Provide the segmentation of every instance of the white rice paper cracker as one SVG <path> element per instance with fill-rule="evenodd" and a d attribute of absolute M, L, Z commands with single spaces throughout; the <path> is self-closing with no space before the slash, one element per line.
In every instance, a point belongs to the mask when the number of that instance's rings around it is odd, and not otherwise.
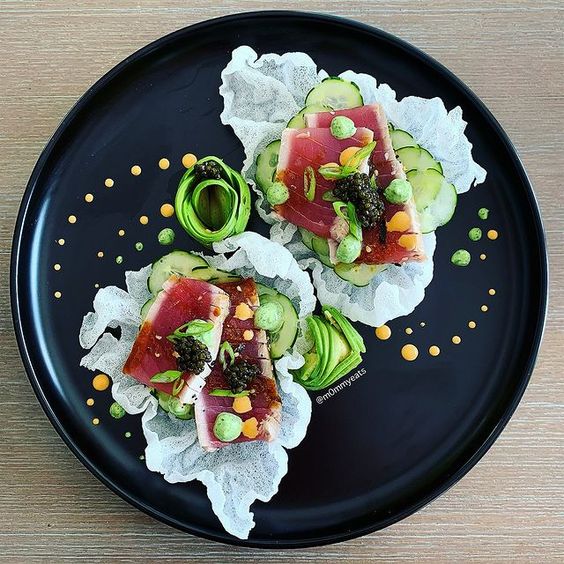
<path fill-rule="evenodd" d="M 339 278 L 330 267 L 324 266 L 302 242 L 296 227 L 280 218 L 272 212 L 263 195 L 254 182 L 256 157 L 272 140 L 279 139 L 289 119 L 303 107 L 306 96 L 310 89 L 329 74 L 319 69 L 306 53 L 265 54 L 259 58 L 256 52 L 248 46 L 241 46 L 233 51 L 231 60 L 223 71 L 220 92 L 224 99 L 224 109 L 221 115 L 222 122 L 231 126 L 243 145 L 246 156 L 242 172 L 257 194 L 257 209 L 261 217 L 271 225 L 270 237 L 288 248 L 302 267 L 312 268 L 313 280 L 320 302 L 338 307 L 348 317 L 372 326 L 377 326 L 397 317 L 409 314 L 424 298 L 425 289 L 432 279 L 435 236 L 431 234 L 424 237 L 425 248 L 428 260 L 423 263 L 410 263 L 401 267 L 391 266 L 374 278 L 367 287 L 358 288 Z M 358 84 L 366 104 L 378 102 L 384 107 L 387 117 L 395 126 L 411 133 L 419 144 L 426 148 L 442 163 L 446 179 L 456 186 L 457 192 L 462 193 L 485 180 L 486 171 L 472 159 L 472 145 L 464 134 L 466 125 L 459 106 L 448 112 L 440 98 L 427 99 L 411 96 L 397 100 L 395 91 L 386 84 L 378 84 L 374 77 L 348 70 L 339 75 Z"/>
<path fill-rule="evenodd" d="M 82 346 L 91 350 L 81 360 L 81 366 L 108 374 L 113 379 L 112 396 L 130 414 L 142 413 L 142 428 L 147 441 L 145 455 L 146 465 L 150 470 L 163 474 L 165 480 L 172 483 L 199 480 L 205 485 L 214 512 L 227 532 L 239 538 L 246 539 L 255 522 L 250 507 L 257 500 L 267 502 L 278 490 L 280 481 L 287 471 L 287 449 L 297 446 L 304 438 L 311 415 L 311 401 L 306 391 L 293 380 L 290 370 L 298 368 L 305 362 L 299 351 L 307 350 L 304 336 L 300 336 L 293 350 L 275 362 L 279 393 L 282 401 L 282 415 L 279 436 L 271 443 L 261 441 L 233 444 L 213 452 L 206 452 L 199 446 L 194 420 L 182 421 L 163 411 L 149 389 L 123 373 L 122 368 L 130 352 L 139 329 L 141 307 L 149 297 L 147 282 L 151 267 L 147 266 L 139 271 L 126 273 L 127 292 L 114 286 L 99 289 L 94 299 L 94 310 L 84 317 L 79 337 Z M 244 233 L 216 244 L 216 251 L 230 253 L 229 257 L 222 255 L 205 258 L 214 266 L 245 276 L 251 276 L 257 281 L 281 291 L 290 298 L 302 319 L 313 312 L 315 305 L 314 291 L 308 274 L 302 270 L 289 252 L 280 245 L 254 233 Z M 118 339 L 105 330 L 109 328 L 121 328 L 121 335 Z"/>

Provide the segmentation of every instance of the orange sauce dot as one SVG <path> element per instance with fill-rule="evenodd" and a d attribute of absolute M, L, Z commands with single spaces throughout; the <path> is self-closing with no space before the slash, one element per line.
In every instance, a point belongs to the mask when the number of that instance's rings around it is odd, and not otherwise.
<path fill-rule="evenodd" d="M 169 160 L 165 158 L 161 158 L 158 163 L 158 165 L 160 169 L 164 170 L 168 169 L 170 165 L 170 161 Z"/>
<path fill-rule="evenodd" d="M 123 237 L 125 234 L 125 230 L 121 229 L 118 231 L 118 235 L 121 237 Z"/>
<path fill-rule="evenodd" d="M 68 221 L 71 225 L 72 224 L 76 223 L 77 219 L 75 215 L 69 215 L 68 217 Z"/>
<path fill-rule="evenodd" d="M 489 295 L 493 296 L 496 295 L 496 290 L 492 288 L 488 290 Z"/>
<path fill-rule="evenodd" d="M 184 167 L 188 169 L 189 168 L 193 166 L 196 162 L 197 158 L 194 154 L 190 153 L 186 153 L 182 158 L 182 163 Z"/>
<path fill-rule="evenodd" d="M 84 199 L 87 203 L 91 203 L 94 199 L 94 198 L 93 194 L 89 193 L 87 193 L 84 197 Z"/>
<path fill-rule="evenodd" d="M 97 283 L 95 283 L 94 286 L 95 288 L 99 288 L 99 284 Z"/>
<path fill-rule="evenodd" d="M 59 291 L 55 291 L 54 293 L 54 297 L 58 299 L 62 297 L 62 293 Z"/>
<path fill-rule="evenodd" d="M 144 215 L 142 216 L 140 216 L 139 221 L 142 225 L 146 225 L 149 223 L 149 219 L 148 216 Z"/>
<path fill-rule="evenodd" d="M 421 327 L 425 327 L 426 323 L 425 322 L 421 322 L 420 325 Z"/>
<path fill-rule="evenodd" d="M 411 335 L 413 333 L 413 329 L 409 327 L 408 326 L 405 330 L 405 332 L 407 335 Z"/>
<path fill-rule="evenodd" d="M 61 265 L 57 263 L 58 264 L 54 264 L 53 269 L 57 271 L 61 270 Z"/>
<path fill-rule="evenodd" d="M 401 350 L 401 354 L 404 359 L 408 361 L 414 361 L 418 356 L 419 352 L 416 346 L 412 344 L 407 344 L 403 346 Z"/>
<path fill-rule="evenodd" d="M 480 256 L 480 260 L 486 260 L 487 257 L 486 254 L 481 254 Z"/>
<path fill-rule="evenodd" d="M 487 237 L 491 240 L 495 240 L 498 238 L 499 234 L 496 230 L 490 229 L 492 230 L 488 230 L 487 235 Z"/>
<path fill-rule="evenodd" d="M 375 331 L 376 337 L 381 340 L 385 340 L 389 339 L 391 335 L 391 331 L 390 327 L 386 325 L 382 325 L 382 326 L 376 328 Z"/>
<path fill-rule="evenodd" d="M 98 259 L 99 258 L 102 258 L 104 256 L 104 252 L 103 251 L 99 251 L 97 254 Z"/>
<path fill-rule="evenodd" d="M 114 186 L 114 180 L 110 178 L 106 178 L 104 182 L 105 186 L 108 188 L 110 188 Z"/>
<path fill-rule="evenodd" d="M 471 329 L 475 329 L 477 325 L 475 321 L 469 321 L 468 323 L 468 327 Z"/>
<path fill-rule="evenodd" d="M 93 418 L 92 423 L 94 425 L 99 425 L 100 421 L 99 418 Z"/>
<path fill-rule="evenodd" d="M 458 336 L 456 335 L 452 337 L 452 343 L 456 345 L 457 345 L 461 343 L 461 338 Z"/>
<path fill-rule="evenodd" d="M 141 174 L 142 170 L 140 166 L 138 165 L 133 165 L 131 168 L 131 174 L 135 176 L 139 176 Z"/>
<path fill-rule="evenodd" d="M 56 242 L 61 246 L 63 246 L 65 244 L 65 240 L 61 238 L 62 239 L 60 239 Z"/>
<path fill-rule="evenodd" d="M 339 156 L 339 161 L 342 166 L 346 165 L 349 160 L 360 150 L 360 147 L 350 146 L 352 147 L 348 147 L 341 152 Z"/>
<path fill-rule="evenodd" d="M 160 211 L 161 215 L 166 218 L 171 217 L 174 215 L 174 206 L 169 203 L 165 203 L 161 206 Z"/>
<path fill-rule="evenodd" d="M 429 349 L 429 353 L 430 355 L 435 357 L 439 355 L 440 353 L 440 349 L 438 346 L 434 345 L 431 345 Z"/>
<path fill-rule="evenodd" d="M 100 373 L 93 378 L 92 383 L 93 388 L 97 391 L 103 391 L 107 389 L 110 385 L 110 381 L 109 377 L 105 374 Z"/>
<path fill-rule="evenodd" d="M 93 406 L 94 404 L 94 400 L 93 398 L 89 398 L 86 400 L 86 404 L 89 406 Z"/>
<path fill-rule="evenodd" d="M 488 307 L 487 305 L 482 305 L 481 308 L 480 308 L 482 312 L 487 312 L 489 308 Z"/>

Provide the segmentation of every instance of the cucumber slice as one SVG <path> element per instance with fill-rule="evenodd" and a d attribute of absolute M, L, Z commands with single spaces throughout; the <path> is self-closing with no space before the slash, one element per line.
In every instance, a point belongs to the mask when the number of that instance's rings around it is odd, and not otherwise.
<path fill-rule="evenodd" d="M 274 183 L 276 172 L 281 141 L 279 140 L 275 140 L 266 146 L 264 150 L 258 155 L 256 162 L 256 167 L 255 179 L 260 189 L 264 192 Z"/>
<path fill-rule="evenodd" d="M 270 333 L 270 353 L 273 360 L 280 358 L 286 351 L 292 347 L 296 340 L 298 333 L 298 315 L 290 299 L 274 290 L 275 294 L 267 293 L 260 293 L 261 289 L 259 287 L 259 296 L 261 304 L 270 303 L 274 302 L 282 306 L 283 312 L 283 323 L 280 329 L 275 333 Z"/>
<path fill-rule="evenodd" d="M 425 149 L 418 146 L 412 147 L 404 147 L 397 150 L 397 155 L 405 170 L 407 171 L 418 170 L 434 169 L 443 174 L 442 164 L 435 160 L 431 153 Z"/>
<path fill-rule="evenodd" d="M 331 111 L 333 108 L 323 104 L 309 104 L 299 111 L 300 112 L 290 119 L 287 125 L 287 128 L 292 128 L 299 129 L 307 127 L 304 115 L 313 113 Z"/>
<path fill-rule="evenodd" d="M 402 148 L 407 147 L 413 147 L 417 146 L 417 144 L 412 136 L 407 132 L 400 129 L 393 129 L 390 133 L 393 149 L 397 151 Z"/>
<path fill-rule="evenodd" d="M 306 106 L 315 104 L 325 105 L 337 110 L 362 106 L 364 102 L 358 86 L 354 83 L 338 77 L 328 77 L 319 84 L 310 90 L 305 100 Z"/>
<path fill-rule="evenodd" d="M 305 229 L 300 227 L 299 230 L 302 237 L 302 241 L 306 247 L 307 247 L 311 250 L 313 250 L 313 239 L 315 236 L 313 233 Z"/>
<path fill-rule="evenodd" d="M 148 280 L 148 289 L 155 296 L 162 288 L 163 284 L 171 275 L 176 274 L 180 276 L 194 277 L 194 269 L 209 266 L 203 258 L 185 251 L 176 250 L 162 257 L 153 264 L 151 274 Z"/>
<path fill-rule="evenodd" d="M 154 302 L 156 298 L 156 296 L 155 296 L 146 301 L 143 305 L 140 312 L 141 319 L 142 321 L 145 319 L 148 312 L 150 308 Z"/>
<path fill-rule="evenodd" d="M 355 286 L 360 287 L 368 286 L 373 278 L 379 273 L 386 269 L 389 265 L 356 264 L 350 264 L 340 263 L 334 266 L 335 273 L 341 278 L 351 283 Z"/>
<path fill-rule="evenodd" d="M 413 194 L 417 210 L 420 212 L 431 204 L 435 200 L 444 181 L 443 175 L 438 171 L 434 169 L 427 169 L 425 170 L 414 170 L 407 173 L 407 180 L 411 183 L 413 190 Z"/>
<path fill-rule="evenodd" d="M 329 257 L 329 245 L 327 240 L 321 237 L 314 235 L 312 242 L 312 250 L 320 256 Z"/>
<path fill-rule="evenodd" d="M 435 230 L 435 229 L 448 223 L 454 214 L 457 203 L 457 193 L 454 185 L 445 180 L 441 186 L 436 198 L 420 213 L 420 225 L 423 233 L 428 233 Z"/>

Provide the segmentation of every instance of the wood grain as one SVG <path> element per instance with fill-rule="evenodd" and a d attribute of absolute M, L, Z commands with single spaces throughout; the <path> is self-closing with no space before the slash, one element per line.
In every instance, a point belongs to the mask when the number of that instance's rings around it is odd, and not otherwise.
<path fill-rule="evenodd" d="M 174 531 L 137 511 L 111 493 L 86 471 L 65 447 L 36 403 L 19 358 L 12 329 L 8 291 L 0 299 L 0 375 L 3 391 L 0 406 L 0 558 L 12 561 L 112 560 L 134 561 L 187 560 L 202 562 L 295 561 L 303 562 L 400 560 L 461 561 L 562 561 L 564 557 L 564 288 L 564 207 L 562 201 L 564 126 L 563 34 L 564 4 L 560 1 L 525 1 L 515 2 L 428 0 L 307 2 L 307 9 L 334 13 L 371 23 L 409 40 L 449 67 L 485 101 L 514 141 L 534 184 L 543 213 L 550 250 L 551 274 L 551 303 L 544 342 L 532 381 L 518 410 L 500 439 L 472 472 L 446 494 L 419 513 L 389 529 L 363 538 L 326 548 L 284 552 L 243 550 L 205 541 Z M 9 257 L 14 221 L 25 184 L 42 147 L 72 104 L 99 76 L 136 49 L 170 31 L 209 17 L 254 9 L 303 8 L 304 3 L 270 1 L 184 2 L 168 0 L 2 1 L 0 5 L 0 274 L 3 287 L 9 288 Z"/>

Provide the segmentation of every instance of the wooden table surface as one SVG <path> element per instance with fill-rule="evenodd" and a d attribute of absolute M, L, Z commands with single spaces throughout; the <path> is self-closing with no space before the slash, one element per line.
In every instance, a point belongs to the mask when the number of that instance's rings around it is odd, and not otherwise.
<path fill-rule="evenodd" d="M 393 560 L 564 560 L 564 274 L 564 209 L 563 198 L 564 158 L 563 1 L 536 0 L 515 2 L 431 0 L 424 1 L 326 0 L 322 2 L 234 1 L 223 2 L 158 0 L 22 1 L 0 0 L 0 272 L 5 290 L 0 298 L 0 376 L 3 390 L 0 406 L 0 560 L 132 560 L 183 559 L 204 562 L 265 560 L 280 562 L 291 558 L 301 562 Z M 511 422 L 488 454 L 459 484 L 419 513 L 382 532 L 331 547 L 284 552 L 250 551 L 209 542 L 175 531 L 129 506 L 95 479 L 66 448 L 39 407 L 25 375 L 14 338 L 9 305 L 9 256 L 15 216 L 30 172 L 48 138 L 77 98 L 100 76 L 133 51 L 164 34 L 197 21 L 229 13 L 261 9 L 304 8 L 328 11 L 375 25 L 407 39 L 449 67 L 486 102 L 515 143 L 537 192 L 547 231 L 551 268 L 550 308 L 544 340 L 533 378 Z"/>

